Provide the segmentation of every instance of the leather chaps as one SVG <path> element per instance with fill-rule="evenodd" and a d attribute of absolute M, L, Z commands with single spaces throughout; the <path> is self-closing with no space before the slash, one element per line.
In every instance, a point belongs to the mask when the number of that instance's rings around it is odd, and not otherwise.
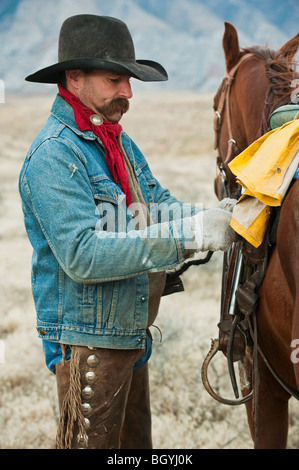
<path fill-rule="evenodd" d="M 152 449 L 150 398 L 149 389 L 148 364 L 143 365 L 140 369 L 133 371 L 134 365 L 143 354 L 144 350 L 119 350 L 73 346 L 71 360 L 56 364 L 56 373 L 60 414 L 60 421 L 58 426 L 56 447 L 61 449 L 65 448 L 108 449 Z"/>

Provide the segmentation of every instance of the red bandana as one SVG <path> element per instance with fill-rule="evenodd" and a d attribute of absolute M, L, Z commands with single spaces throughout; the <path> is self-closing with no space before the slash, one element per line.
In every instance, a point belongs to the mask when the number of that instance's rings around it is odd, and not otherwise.
<path fill-rule="evenodd" d="M 119 181 L 122 190 L 126 196 L 127 207 L 131 205 L 131 196 L 129 187 L 128 178 L 123 155 L 120 149 L 116 138 L 121 133 L 122 129 L 121 125 L 116 122 L 111 122 L 106 120 L 105 119 L 101 125 L 95 125 L 90 121 L 90 117 L 95 113 L 91 110 L 83 105 L 79 99 L 77 98 L 70 92 L 58 84 L 59 94 L 62 98 L 72 106 L 74 113 L 75 120 L 80 131 L 81 130 L 92 130 L 100 139 L 104 146 L 106 159 L 109 168 L 116 183 Z"/>

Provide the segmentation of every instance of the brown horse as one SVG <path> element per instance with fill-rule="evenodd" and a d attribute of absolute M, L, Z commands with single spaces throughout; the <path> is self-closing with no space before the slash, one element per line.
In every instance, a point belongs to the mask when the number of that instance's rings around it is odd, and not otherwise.
<path fill-rule="evenodd" d="M 257 338 L 260 349 L 257 356 L 258 370 L 254 399 L 246 402 L 247 415 L 251 433 L 257 448 L 285 448 L 287 443 L 288 423 L 288 402 L 293 390 L 295 396 L 299 388 L 299 363 L 295 358 L 294 345 L 298 348 L 299 340 L 299 265 L 297 255 L 299 255 L 299 180 L 289 190 L 282 206 L 278 226 L 275 245 L 272 249 L 266 272 L 259 290 L 259 299 L 256 310 Z M 233 196 L 238 187 L 234 178 L 227 165 L 236 155 L 269 130 L 269 118 L 273 110 L 290 102 L 296 75 L 293 60 L 299 46 L 299 33 L 276 52 L 264 47 L 256 46 L 240 50 L 237 30 L 229 23 L 225 23 L 225 30 L 223 41 L 227 76 L 223 81 L 214 99 L 214 108 L 216 115 L 216 147 L 219 153 L 218 164 L 220 172 L 215 181 L 215 192 L 220 199 L 227 195 Z M 248 371 L 248 377 L 252 379 Z"/>

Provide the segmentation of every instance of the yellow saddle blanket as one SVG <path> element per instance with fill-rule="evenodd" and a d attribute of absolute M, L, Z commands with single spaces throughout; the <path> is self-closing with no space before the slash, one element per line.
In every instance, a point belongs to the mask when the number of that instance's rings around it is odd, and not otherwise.
<path fill-rule="evenodd" d="M 299 164 L 299 120 L 295 119 L 269 132 L 254 142 L 229 164 L 230 169 L 236 177 L 238 182 L 243 188 L 243 193 L 234 209 L 231 222 L 232 228 L 254 246 L 258 247 L 263 241 L 272 206 L 280 206 Z"/>

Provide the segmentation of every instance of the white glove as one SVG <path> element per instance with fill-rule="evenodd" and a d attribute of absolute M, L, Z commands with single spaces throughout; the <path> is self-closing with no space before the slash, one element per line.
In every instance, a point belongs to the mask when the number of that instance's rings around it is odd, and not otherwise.
<path fill-rule="evenodd" d="M 237 202 L 237 200 L 236 199 L 224 198 L 218 203 L 216 207 L 222 209 L 224 209 L 232 213 L 233 210 Z"/>
<path fill-rule="evenodd" d="M 216 207 L 211 209 L 205 210 L 198 213 L 191 218 L 191 227 L 194 234 L 196 245 L 196 251 L 217 251 L 219 250 L 226 251 L 234 241 L 237 241 L 238 237 L 237 233 L 230 227 L 231 212 L 220 207 Z M 228 206 L 232 208 L 232 205 Z"/>

